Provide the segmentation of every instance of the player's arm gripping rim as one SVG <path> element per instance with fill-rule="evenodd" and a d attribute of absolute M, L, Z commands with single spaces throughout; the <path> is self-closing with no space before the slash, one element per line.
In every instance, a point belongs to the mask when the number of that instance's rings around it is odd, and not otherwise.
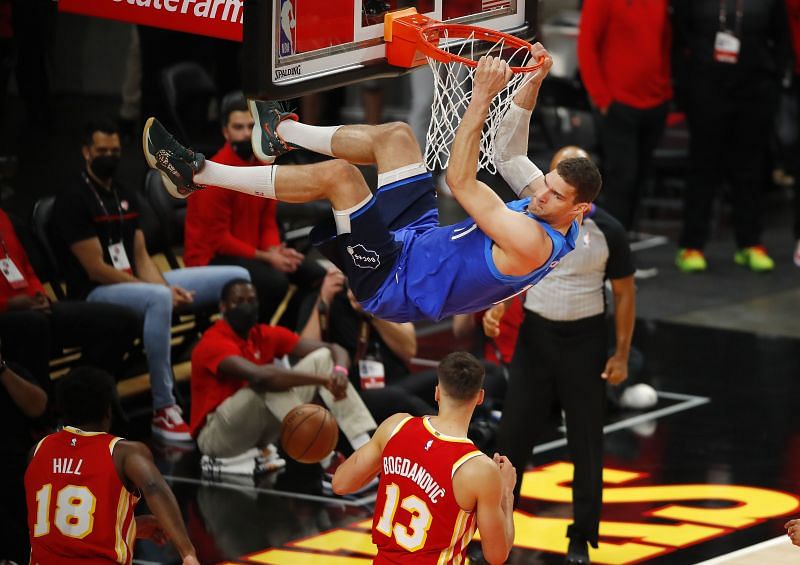
<path fill-rule="evenodd" d="M 552 251 L 552 242 L 538 222 L 508 209 L 498 195 L 488 186 L 476 179 L 480 136 L 492 99 L 510 80 L 512 73 L 506 62 L 497 58 L 483 56 L 479 61 L 475 76 L 471 101 L 460 123 L 452 146 L 447 175 L 447 183 L 456 199 L 473 219 L 482 231 L 494 241 L 493 259 L 501 273 L 515 276 L 524 275 L 543 264 L 549 257 Z"/>
<path fill-rule="evenodd" d="M 553 59 L 540 43 L 534 43 L 531 52 L 531 58 L 542 63 L 541 67 L 529 77 L 513 98 L 512 106 L 506 114 L 500 125 L 495 141 L 496 147 L 496 165 L 499 173 L 520 198 L 530 197 L 545 186 L 544 175 L 527 155 L 531 115 L 536 105 L 541 85 L 553 65 Z"/>
<path fill-rule="evenodd" d="M 117 471 L 126 487 L 131 485 L 137 488 L 143 495 L 149 508 L 158 520 L 158 524 L 179 553 L 183 561 L 183 565 L 198 565 L 195 549 L 188 536 L 179 507 L 173 493 L 154 464 L 152 455 L 147 447 L 138 442 L 121 441 L 114 447 L 113 458 Z M 148 529 L 152 529 L 152 524 L 147 523 Z"/>
<path fill-rule="evenodd" d="M 332 489 L 336 494 L 344 495 L 356 492 L 370 481 L 381 471 L 382 465 L 381 461 L 383 450 L 390 438 L 392 433 L 399 423 L 410 415 L 406 413 L 399 413 L 391 416 L 379 425 L 369 442 L 358 449 L 343 463 L 337 469 L 332 480 Z"/>
<path fill-rule="evenodd" d="M 455 474 L 453 481 L 453 487 L 456 498 L 462 508 L 471 507 L 476 513 L 477 528 L 480 533 L 483 558 L 492 565 L 505 563 L 513 546 L 515 532 L 513 518 L 513 491 L 516 481 L 516 470 L 505 456 L 495 454 L 493 460 L 485 456 L 477 457 L 465 463 Z"/>

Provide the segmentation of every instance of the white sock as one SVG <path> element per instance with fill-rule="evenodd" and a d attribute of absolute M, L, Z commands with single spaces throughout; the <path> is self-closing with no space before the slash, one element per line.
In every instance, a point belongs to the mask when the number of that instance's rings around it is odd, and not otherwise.
<path fill-rule="evenodd" d="M 314 126 L 305 124 L 292 120 L 284 120 L 277 126 L 276 131 L 285 142 L 294 144 L 324 155 L 333 156 L 332 147 L 332 138 L 334 134 L 341 126 Z"/>
<path fill-rule="evenodd" d="M 333 210 L 334 217 L 337 233 L 339 235 L 351 233 L 350 215 L 362 208 L 374 197 L 370 193 L 364 200 L 352 207 L 344 210 Z"/>
<path fill-rule="evenodd" d="M 194 182 L 198 184 L 216 186 L 233 190 L 248 194 L 266 198 L 275 199 L 275 185 L 278 166 L 266 166 L 244 167 L 229 166 L 206 160 L 202 170 L 195 174 L 193 178 Z"/>
<path fill-rule="evenodd" d="M 369 442 L 370 438 L 369 434 L 363 433 L 350 440 L 351 445 L 355 451 L 362 446 Z"/>

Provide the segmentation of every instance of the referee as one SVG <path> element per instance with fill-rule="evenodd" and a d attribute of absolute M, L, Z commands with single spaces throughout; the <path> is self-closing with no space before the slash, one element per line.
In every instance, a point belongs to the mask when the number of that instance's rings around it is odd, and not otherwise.
<path fill-rule="evenodd" d="M 634 269 L 626 231 L 618 221 L 601 209 L 593 207 L 581 226 L 575 248 L 550 275 L 528 290 L 524 301 L 525 314 L 510 368 L 509 382 L 498 437 L 498 450 L 509 458 L 515 468 L 524 471 L 538 435 L 548 423 L 554 399 L 558 399 L 566 417 L 568 448 L 574 463 L 573 492 L 573 522 L 566 531 L 570 541 L 566 564 L 589 563 L 587 543 L 597 548 L 602 495 L 603 428 L 606 404 L 606 382 L 616 386 L 628 377 L 628 360 L 635 319 Z M 606 310 L 604 284 L 606 279 L 610 280 L 613 291 L 616 346 L 612 356 L 608 357 L 608 326 L 605 319 Z M 494 331 L 505 307 L 501 304 L 486 313 L 484 327 L 489 335 Z M 561 159 L 575 156 L 588 157 L 584 151 L 575 147 L 565 147 L 555 155 L 551 168 Z M 515 502 L 519 502 L 519 493 L 524 472 L 519 472 L 515 489 Z"/>

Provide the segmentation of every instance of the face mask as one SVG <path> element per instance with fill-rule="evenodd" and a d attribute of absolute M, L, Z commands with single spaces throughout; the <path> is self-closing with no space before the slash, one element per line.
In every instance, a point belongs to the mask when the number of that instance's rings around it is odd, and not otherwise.
<path fill-rule="evenodd" d="M 238 335 L 243 336 L 247 335 L 252 327 L 256 325 L 258 321 L 259 311 L 259 307 L 257 303 L 241 303 L 234 308 L 227 310 L 225 314 L 225 319 L 231 327 Z"/>
<path fill-rule="evenodd" d="M 95 176 L 104 181 L 109 180 L 114 174 L 117 168 L 120 158 L 119 156 L 111 155 L 103 155 L 95 158 L 90 162 L 90 167 Z"/>
<path fill-rule="evenodd" d="M 253 156 L 252 143 L 250 139 L 239 141 L 231 142 L 231 146 L 235 154 L 245 161 L 249 161 Z"/>

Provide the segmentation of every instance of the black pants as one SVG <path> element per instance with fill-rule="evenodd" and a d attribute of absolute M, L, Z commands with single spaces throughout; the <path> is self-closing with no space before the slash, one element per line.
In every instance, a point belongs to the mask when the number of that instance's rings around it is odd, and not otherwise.
<path fill-rule="evenodd" d="M 508 457 L 518 471 L 514 497 L 518 500 L 523 475 L 537 437 L 549 420 L 554 400 L 558 400 L 566 415 L 568 448 L 574 465 L 573 484 L 573 523 L 568 527 L 567 535 L 584 539 L 597 546 L 602 494 L 603 425 L 606 403 L 605 382 L 601 377 L 607 358 L 607 326 L 602 315 L 571 322 L 552 322 L 526 310 L 510 370 L 510 378 L 498 435 L 499 452 Z"/>
<path fill-rule="evenodd" d="M 765 162 L 777 99 L 778 87 L 773 80 L 755 75 L 733 82 L 716 79 L 698 74 L 692 77 L 692 89 L 689 95 L 687 113 L 690 130 L 690 174 L 683 207 L 683 227 L 679 242 L 680 247 L 703 249 L 709 237 L 709 221 L 715 196 L 722 183 L 727 181 L 732 207 L 735 241 L 739 248 L 760 244 L 762 225 L 762 192 Z"/>
<path fill-rule="evenodd" d="M 123 358 L 141 329 L 141 322 L 135 312 L 124 307 L 108 304 L 90 303 L 79 301 L 63 301 L 54 303 L 50 314 L 39 311 L 9 311 L 0 313 L 0 334 L 3 357 L 21 364 L 45 387 L 49 382 L 49 358 L 65 347 L 82 347 L 82 362 L 104 369 L 115 375 L 119 372 Z"/>
<path fill-rule="evenodd" d="M 290 283 L 297 285 L 298 291 L 292 299 L 279 324 L 294 330 L 297 326 L 297 319 L 299 307 L 305 297 L 311 292 L 317 291 L 327 271 L 314 260 L 307 257 L 294 273 L 283 273 L 265 262 L 253 259 L 231 256 L 216 256 L 211 260 L 210 265 L 235 265 L 245 267 L 250 274 L 252 283 L 256 288 L 258 294 L 260 311 L 259 318 L 261 323 L 268 323 L 287 292 Z"/>
<path fill-rule="evenodd" d="M 619 220 L 627 230 L 631 230 L 634 224 L 642 187 L 651 162 L 653 153 L 663 134 L 668 108 L 667 103 L 651 108 L 642 110 L 615 102 L 609 106 L 607 114 L 599 117 L 600 138 L 602 146 L 603 182 L 603 190 L 601 194 L 606 210 Z"/>

